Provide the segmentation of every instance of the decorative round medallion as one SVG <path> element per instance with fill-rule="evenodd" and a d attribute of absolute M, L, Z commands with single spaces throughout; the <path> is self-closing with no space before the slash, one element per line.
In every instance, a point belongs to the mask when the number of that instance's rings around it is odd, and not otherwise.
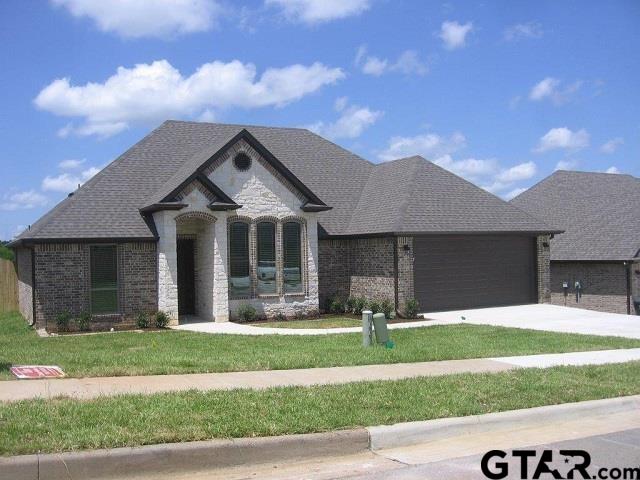
<path fill-rule="evenodd" d="M 251 165 L 251 158 L 245 153 L 241 152 L 236 155 L 233 160 L 233 165 L 234 163 L 235 168 L 241 171 L 244 171 L 249 169 Z"/>

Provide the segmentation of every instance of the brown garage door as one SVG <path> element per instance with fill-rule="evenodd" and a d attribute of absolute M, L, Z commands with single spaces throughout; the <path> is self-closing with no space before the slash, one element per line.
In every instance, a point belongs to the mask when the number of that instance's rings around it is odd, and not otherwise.
<path fill-rule="evenodd" d="M 533 237 L 515 236 L 435 236 L 433 237 L 414 237 L 415 259 L 414 268 L 415 294 L 422 312 L 533 303 L 536 296 L 536 268 Z"/>

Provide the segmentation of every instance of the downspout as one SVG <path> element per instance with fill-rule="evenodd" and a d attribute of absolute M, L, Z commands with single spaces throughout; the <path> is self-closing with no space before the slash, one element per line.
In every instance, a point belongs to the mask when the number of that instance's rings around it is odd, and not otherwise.
<path fill-rule="evenodd" d="M 626 285 L 627 305 L 627 314 L 631 316 L 631 262 L 624 261 L 623 264 L 625 268 L 626 274 Z"/>

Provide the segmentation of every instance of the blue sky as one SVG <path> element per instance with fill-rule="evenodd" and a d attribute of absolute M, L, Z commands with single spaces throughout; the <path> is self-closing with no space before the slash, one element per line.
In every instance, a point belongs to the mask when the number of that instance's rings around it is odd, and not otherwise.
<path fill-rule="evenodd" d="M 34 221 L 80 184 L 167 118 L 283 126 L 305 126 L 376 163 L 418 153 L 506 199 L 560 168 L 640 174 L 640 1 L 553 1 L 435 2 L 400 0 L 270 0 L 246 2 L 218 0 L 64 0 L 42 1 L 5 0 L 0 3 L 0 86 L 3 113 L 0 117 L 0 239 L 8 239 Z"/>

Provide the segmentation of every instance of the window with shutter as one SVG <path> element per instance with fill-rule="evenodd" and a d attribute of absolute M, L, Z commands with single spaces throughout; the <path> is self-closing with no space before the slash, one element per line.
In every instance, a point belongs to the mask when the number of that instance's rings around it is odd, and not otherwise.
<path fill-rule="evenodd" d="M 275 241 L 276 227 L 274 223 L 270 222 L 260 222 L 257 226 L 257 257 L 258 262 L 257 267 L 257 290 L 259 294 L 273 294 L 277 293 L 276 275 L 276 254 Z"/>
<path fill-rule="evenodd" d="M 91 301 L 91 312 L 95 314 L 102 314 L 117 313 L 118 309 L 118 285 L 117 246 L 113 245 L 98 245 L 90 247 Z"/>
<path fill-rule="evenodd" d="M 235 222 L 230 224 L 229 231 L 230 278 L 229 287 L 231 297 L 248 297 L 250 293 L 249 245 L 249 224 L 242 222 Z"/>
<path fill-rule="evenodd" d="M 283 259 L 284 293 L 302 293 L 301 245 L 301 225 L 297 222 L 288 222 L 283 225 Z"/>

